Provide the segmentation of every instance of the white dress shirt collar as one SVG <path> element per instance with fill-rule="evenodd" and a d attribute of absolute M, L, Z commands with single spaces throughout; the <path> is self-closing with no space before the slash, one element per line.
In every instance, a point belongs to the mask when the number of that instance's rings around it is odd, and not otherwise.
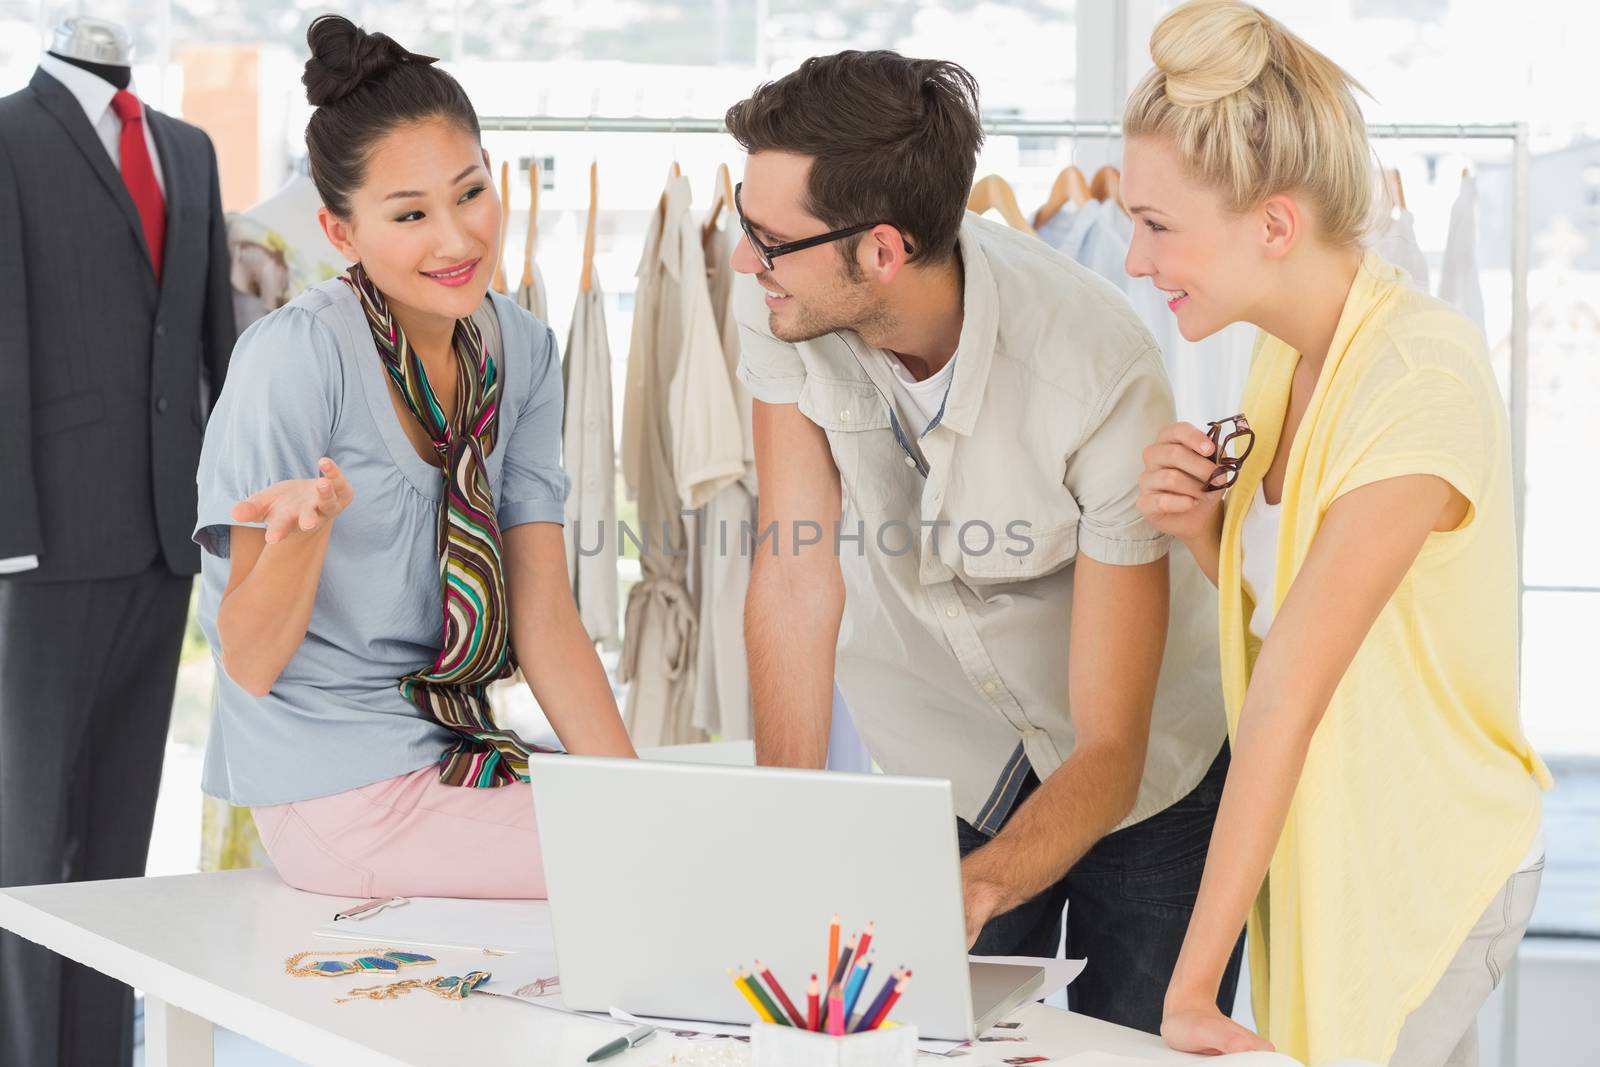
<path fill-rule="evenodd" d="M 43 53 L 39 61 L 39 68 L 63 84 L 79 102 L 91 125 L 97 125 L 110 107 L 113 98 L 118 90 L 108 82 L 96 75 L 48 53 Z M 129 90 L 137 95 L 134 86 L 130 83 Z"/>

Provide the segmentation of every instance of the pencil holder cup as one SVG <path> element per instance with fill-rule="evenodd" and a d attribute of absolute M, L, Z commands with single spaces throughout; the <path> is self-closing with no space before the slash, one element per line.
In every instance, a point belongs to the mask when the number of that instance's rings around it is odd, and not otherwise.
<path fill-rule="evenodd" d="M 752 1067 L 913 1067 L 917 1057 L 917 1032 L 915 1027 L 899 1026 L 840 1036 L 836 1036 L 757 1021 L 752 1028 Z"/>

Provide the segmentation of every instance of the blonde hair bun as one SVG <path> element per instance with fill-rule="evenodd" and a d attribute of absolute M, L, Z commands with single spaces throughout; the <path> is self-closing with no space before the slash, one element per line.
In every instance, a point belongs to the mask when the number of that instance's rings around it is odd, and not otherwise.
<path fill-rule="evenodd" d="M 1373 208 L 1371 152 L 1356 95 L 1362 89 L 1347 72 L 1269 15 L 1239 0 L 1191 0 L 1167 14 L 1156 26 L 1149 41 L 1154 65 L 1130 95 L 1123 122 L 1126 137 L 1157 135 L 1172 143 L 1188 173 L 1222 190 L 1231 209 L 1243 211 L 1278 193 L 1294 190 L 1315 205 L 1321 234 L 1334 243 L 1358 242 L 1369 227 Z"/>
<path fill-rule="evenodd" d="M 1164 74 L 1166 95 L 1173 104 L 1184 107 L 1200 107 L 1234 94 L 1252 84 L 1269 62 L 1271 51 L 1269 27 L 1260 11 L 1232 0 L 1198 0 L 1176 9 L 1156 27 L 1149 44 L 1155 66 Z"/>

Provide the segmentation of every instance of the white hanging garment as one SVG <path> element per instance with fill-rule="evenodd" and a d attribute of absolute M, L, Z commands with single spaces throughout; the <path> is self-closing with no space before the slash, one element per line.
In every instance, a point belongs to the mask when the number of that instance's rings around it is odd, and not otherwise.
<path fill-rule="evenodd" d="M 336 276 L 349 264 L 328 240 L 318 221 L 321 198 L 308 174 L 297 172 L 273 196 L 242 213 L 229 215 L 227 229 L 236 325 L 239 332 L 267 313 L 287 304 L 309 287 Z"/>
<path fill-rule="evenodd" d="M 1430 280 L 1427 260 L 1415 235 L 1414 218 L 1412 212 L 1405 208 L 1397 208 L 1388 220 L 1383 231 L 1374 243 L 1374 248 L 1384 259 L 1405 271 L 1410 277 L 1413 286 L 1426 292 L 1430 291 Z"/>
<path fill-rule="evenodd" d="M 1197 343 L 1182 338 L 1174 313 L 1167 307 L 1167 299 L 1149 278 L 1135 278 L 1126 274 L 1126 260 L 1134 223 L 1124 212 L 1090 200 L 1076 210 L 1066 207 L 1038 230 L 1040 237 L 1125 290 L 1133 309 L 1159 346 L 1173 391 L 1177 418 L 1198 426 L 1236 414 L 1248 373 L 1257 330 L 1248 324 L 1236 322 Z"/>
<path fill-rule="evenodd" d="M 562 457 L 572 485 L 566 504 L 564 534 L 569 572 L 580 617 L 591 639 L 614 648 L 620 639 L 615 490 L 616 463 L 612 415 L 611 358 L 604 313 L 604 300 L 598 278 L 593 275 L 589 292 L 579 292 L 571 324 L 563 368 L 565 397 Z"/>
<path fill-rule="evenodd" d="M 743 444 L 720 335 L 711 308 L 699 225 L 690 217 L 690 183 L 681 174 L 670 179 L 648 232 L 639 270 L 625 391 L 622 466 L 629 492 L 637 496 L 642 580 L 629 591 L 620 678 L 631 684 L 623 717 L 636 746 L 656 746 L 701 740 L 702 732 L 694 727 L 692 710 L 698 649 L 698 617 L 688 586 L 688 537 L 681 511 L 701 508 L 744 473 Z"/>
<path fill-rule="evenodd" d="M 748 590 L 752 561 L 745 549 L 744 527 L 754 528 L 757 521 L 751 396 L 736 374 L 739 357 L 738 329 L 730 299 L 733 281 L 732 254 L 740 238 L 730 212 L 722 212 L 724 225 L 703 233 L 709 296 L 722 347 L 728 382 L 738 411 L 744 474 L 717 493 L 699 514 L 692 560 L 698 609 L 699 631 L 693 723 L 697 728 L 726 740 L 745 740 L 752 736 L 752 710 L 743 622 L 744 601 Z"/>
<path fill-rule="evenodd" d="M 530 312 L 541 321 L 548 323 L 548 293 L 542 273 L 537 263 L 533 263 L 531 267 L 532 271 L 532 279 L 530 284 L 519 284 L 515 299 L 517 304 Z M 579 307 L 584 303 L 580 296 Z"/>
<path fill-rule="evenodd" d="M 1475 323 L 1481 331 L 1485 328 L 1484 305 L 1476 254 L 1477 232 L 1477 192 L 1475 176 L 1463 174 L 1458 196 L 1452 208 L 1446 242 L 1441 265 L 1438 293 L 1439 298 L 1454 306 Z"/>

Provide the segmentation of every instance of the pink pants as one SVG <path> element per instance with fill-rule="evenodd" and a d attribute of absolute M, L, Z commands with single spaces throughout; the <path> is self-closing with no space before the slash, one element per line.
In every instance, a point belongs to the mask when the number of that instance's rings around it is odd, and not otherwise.
<path fill-rule="evenodd" d="M 530 785 L 519 783 L 487 789 L 448 786 L 439 783 L 437 767 L 430 767 L 327 797 L 252 809 L 263 845 L 282 879 L 293 888 L 326 895 L 366 898 L 392 895 L 473 898 L 545 898 L 546 892 Z"/>

